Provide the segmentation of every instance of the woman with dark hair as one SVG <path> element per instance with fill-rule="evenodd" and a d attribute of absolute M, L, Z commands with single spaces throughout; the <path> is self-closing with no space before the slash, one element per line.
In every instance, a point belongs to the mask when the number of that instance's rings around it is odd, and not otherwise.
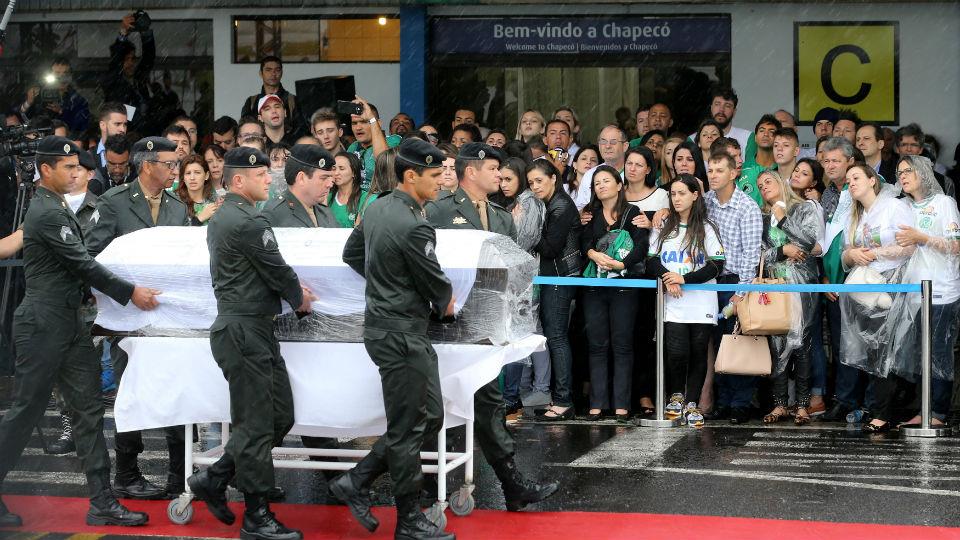
<path fill-rule="evenodd" d="M 812 158 L 803 158 L 798 160 L 793 172 L 790 177 L 789 182 L 790 186 L 797 195 L 801 198 L 807 200 L 819 201 L 820 197 L 826 188 L 823 182 L 823 175 L 824 171 L 822 165 L 816 160 Z"/>
<path fill-rule="evenodd" d="M 585 326 L 589 352 L 590 390 L 590 408 L 587 420 L 599 420 L 603 410 L 613 409 L 618 421 L 626 422 L 629 418 L 633 380 L 634 348 L 634 327 L 638 297 L 636 288 L 590 287 L 583 293 Z M 585 277 L 603 277 L 608 278 L 641 277 L 644 273 L 644 259 L 646 255 L 649 230 L 635 225 L 632 221 L 642 213 L 638 208 L 627 201 L 624 182 L 615 168 L 604 164 L 596 168 L 593 175 L 594 195 L 591 205 L 592 218 L 581 233 L 580 248 L 590 261 L 584 273 Z M 608 370 L 610 352 L 614 361 L 612 373 Z"/>
<path fill-rule="evenodd" d="M 657 130 L 651 130 L 646 132 L 640 140 L 639 145 L 649 148 L 654 154 L 656 162 L 659 163 L 662 157 L 663 150 L 667 137 L 663 131 Z"/>
<path fill-rule="evenodd" d="M 649 258 L 647 262 L 647 273 L 652 277 L 662 279 L 668 294 L 665 299 L 664 346 L 666 353 L 666 390 L 671 396 L 665 413 L 671 418 L 685 416 L 689 425 L 696 427 L 703 425 L 703 417 L 695 402 L 690 401 L 684 409 L 684 399 L 699 397 L 706 377 L 708 346 L 718 310 L 717 292 L 713 291 L 682 291 L 680 285 L 687 283 L 715 283 L 724 266 L 724 254 L 718 229 L 708 218 L 708 213 L 699 181 L 693 175 L 681 174 L 670 186 L 670 208 L 661 230 L 653 229 L 649 242 Z"/>
<path fill-rule="evenodd" d="M 207 168 L 210 174 L 210 181 L 218 195 L 221 196 L 225 194 L 226 190 L 223 184 L 223 171 L 225 151 L 220 145 L 212 144 L 205 147 L 201 155 L 202 155 L 207 165 Z"/>
<path fill-rule="evenodd" d="M 198 226 L 204 225 L 220 207 L 220 202 L 217 197 L 211 180 L 206 161 L 200 156 L 196 154 L 190 154 L 180 163 L 179 182 L 176 194 L 180 200 L 186 204 L 191 225 Z"/>
<path fill-rule="evenodd" d="M 449 143 L 442 143 L 437 146 L 443 153 L 445 157 L 442 166 L 441 189 L 452 192 L 456 192 L 459 186 L 459 182 L 455 170 L 455 160 L 459 152 L 457 147 Z"/>
<path fill-rule="evenodd" d="M 576 206 L 561 184 L 559 171 L 548 160 L 535 160 L 526 170 L 527 180 L 534 195 L 545 204 L 546 208 L 542 237 L 533 250 L 540 258 L 540 275 L 568 277 L 580 275 L 582 268 L 582 258 L 579 246 L 580 218 Z M 568 335 L 568 330 L 571 304 L 575 295 L 575 287 L 553 286 L 541 286 L 540 291 L 540 316 L 551 357 L 554 382 L 551 407 L 536 417 L 541 421 L 562 421 L 572 419 L 575 413 L 572 398 L 572 369 L 573 355 Z"/>
<path fill-rule="evenodd" d="M 624 168 L 624 175 L 626 186 L 625 194 L 628 202 L 642 211 L 635 221 L 635 225 L 649 229 L 652 225 L 649 220 L 656 211 L 669 207 L 669 195 L 666 190 L 656 187 L 656 170 L 654 153 L 649 149 L 643 146 L 628 149 L 625 155 Z"/>
<path fill-rule="evenodd" d="M 327 198 L 327 204 L 335 218 L 342 227 L 353 228 L 359 222 L 366 207 L 376 198 L 376 194 L 370 194 L 361 189 L 362 178 L 360 162 L 356 155 L 350 152 L 340 152 L 335 156 L 334 183 Z"/>
<path fill-rule="evenodd" d="M 707 162 L 711 153 L 711 144 L 723 135 L 723 129 L 720 124 L 711 118 L 704 121 L 700 124 L 695 136 L 694 141 L 701 150 L 702 155 L 701 157 L 703 162 Z"/>
<path fill-rule="evenodd" d="M 492 129 L 487 135 L 484 142 L 490 146 L 497 148 L 502 148 L 507 143 L 508 139 L 506 134 L 503 130 L 497 129 Z"/>
<path fill-rule="evenodd" d="M 685 140 L 675 148 L 673 155 L 673 168 L 676 175 L 688 174 L 693 176 L 702 182 L 706 188 L 707 181 L 706 170 L 702 156 L 702 152 L 698 146 L 693 141 Z"/>
<path fill-rule="evenodd" d="M 566 169 L 564 173 L 564 190 L 574 201 L 579 210 L 586 206 L 591 199 L 592 187 L 588 184 L 583 184 L 583 179 L 586 172 L 597 166 L 600 162 L 600 157 L 599 148 L 594 145 L 584 145 L 575 154 L 571 166 Z"/>

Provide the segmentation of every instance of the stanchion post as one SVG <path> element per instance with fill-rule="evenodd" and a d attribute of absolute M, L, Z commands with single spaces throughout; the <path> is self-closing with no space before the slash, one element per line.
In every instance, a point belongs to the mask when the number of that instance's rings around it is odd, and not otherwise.
<path fill-rule="evenodd" d="M 900 432 L 905 437 L 923 437 L 928 438 L 949 436 L 953 430 L 945 426 L 931 426 L 931 402 L 932 354 L 932 282 L 924 279 L 921 283 L 921 293 L 922 297 L 921 306 L 921 424 L 902 426 Z"/>
<path fill-rule="evenodd" d="M 679 419 L 670 420 L 665 418 L 664 346 L 664 318 L 665 290 L 662 280 L 657 279 L 656 308 L 656 388 L 655 403 L 656 415 L 655 419 L 641 419 L 639 424 L 643 427 L 675 427 L 680 425 Z"/>

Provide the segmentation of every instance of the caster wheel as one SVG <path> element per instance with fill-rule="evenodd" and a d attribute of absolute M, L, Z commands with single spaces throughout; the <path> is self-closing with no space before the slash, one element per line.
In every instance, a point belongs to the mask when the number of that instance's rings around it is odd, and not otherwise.
<path fill-rule="evenodd" d="M 466 516 L 471 514 L 475 508 L 475 501 L 473 495 L 461 489 L 453 493 L 450 498 L 449 501 L 451 511 L 457 516 Z"/>
<path fill-rule="evenodd" d="M 435 504 L 424 511 L 425 516 L 442 530 L 445 529 L 447 522 L 446 516 L 442 507 Z"/>
<path fill-rule="evenodd" d="M 173 523 L 179 525 L 185 525 L 191 522 L 194 512 L 193 507 L 191 503 L 187 503 L 181 511 L 179 506 L 180 502 L 179 498 L 170 501 L 167 508 L 167 515 L 169 520 Z"/>

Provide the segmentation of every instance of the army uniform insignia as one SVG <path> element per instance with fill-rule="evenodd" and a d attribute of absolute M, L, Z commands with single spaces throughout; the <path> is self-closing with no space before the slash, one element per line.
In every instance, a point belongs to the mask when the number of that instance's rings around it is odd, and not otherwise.
<path fill-rule="evenodd" d="M 269 243 L 272 242 L 276 245 L 276 241 L 273 232 L 270 230 L 265 230 L 262 236 L 262 241 L 265 248 L 268 247 Z"/>
<path fill-rule="evenodd" d="M 146 146 L 147 151 L 153 151 L 154 147 L 154 142 L 152 141 L 147 141 Z"/>
<path fill-rule="evenodd" d="M 427 165 L 431 165 L 433 161 L 433 157 L 431 155 L 427 155 L 425 158 L 425 162 Z"/>
<path fill-rule="evenodd" d="M 93 213 L 90 218 L 93 223 L 98 223 L 100 218 L 100 214 L 98 209 L 95 209 Z"/>
<path fill-rule="evenodd" d="M 319 167 L 321 168 L 325 168 L 325 159 L 320 159 L 318 163 Z"/>
<path fill-rule="evenodd" d="M 66 226 L 62 226 L 60 230 L 60 236 L 62 240 L 62 241 L 66 242 L 69 236 L 73 236 L 73 232 L 70 228 Z"/>
<path fill-rule="evenodd" d="M 467 222 L 467 221 L 464 217 L 458 216 L 453 218 L 452 223 L 452 224 L 456 225 L 460 225 L 468 223 Z"/>
<path fill-rule="evenodd" d="M 252 166 L 253 165 L 256 163 L 257 156 L 253 154 L 252 153 L 249 157 L 249 162 Z"/>
<path fill-rule="evenodd" d="M 70 146 L 69 144 L 65 144 L 63 148 L 63 150 L 65 154 L 69 154 L 70 152 Z"/>
<path fill-rule="evenodd" d="M 430 257 L 435 251 L 435 247 L 433 242 L 432 241 L 428 241 L 425 245 L 424 250 L 425 256 Z"/>

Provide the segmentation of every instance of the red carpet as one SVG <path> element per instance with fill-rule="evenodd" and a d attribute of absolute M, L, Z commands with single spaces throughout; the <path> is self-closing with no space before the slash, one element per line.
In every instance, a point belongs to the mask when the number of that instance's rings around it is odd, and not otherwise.
<path fill-rule="evenodd" d="M 698 516 L 579 512 L 512 513 L 478 509 L 470 517 L 458 518 L 449 513 L 448 529 L 456 533 L 459 540 L 481 539 L 556 540 L 637 539 L 654 540 L 775 538 L 779 540 L 821 540 L 830 539 L 857 540 L 960 539 L 960 529 L 937 527 L 857 524 Z M 122 535 L 189 536 L 235 538 L 239 537 L 239 524 L 228 527 L 215 520 L 201 502 L 194 503 L 194 520 L 187 526 L 172 525 L 166 517 L 167 501 L 125 501 L 131 509 L 150 512 L 151 520 L 147 526 L 134 528 L 112 527 L 88 527 L 83 523 L 88 500 L 76 498 L 21 496 L 5 496 L 4 500 L 12 511 L 20 514 L 26 524 L 22 531 L 57 533 L 92 533 Z M 284 523 L 302 529 L 308 539 L 324 540 L 343 539 L 371 540 L 392 538 L 395 514 L 391 507 L 378 507 L 373 511 L 382 523 L 376 534 L 370 534 L 355 523 L 346 508 L 337 506 L 276 504 L 272 507 Z M 240 517 L 242 504 L 231 505 Z M 11 530 L 0 530 L 0 537 Z"/>

